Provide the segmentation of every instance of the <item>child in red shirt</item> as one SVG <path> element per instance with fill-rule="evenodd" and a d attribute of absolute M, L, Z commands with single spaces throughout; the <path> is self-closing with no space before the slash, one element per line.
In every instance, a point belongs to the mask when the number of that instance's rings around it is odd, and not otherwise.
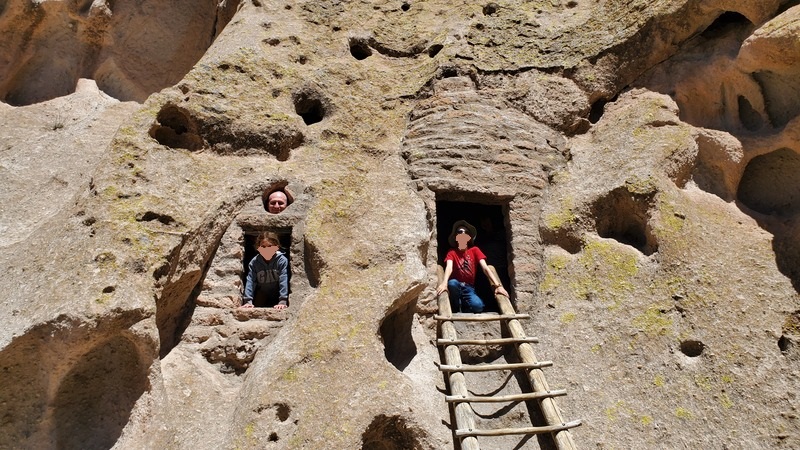
<path fill-rule="evenodd" d="M 451 247 L 445 258 L 445 265 L 444 280 L 437 289 L 437 296 L 448 289 L 452 312 L 471 312 L 478 313 L 482 312 L 485 306 L 483 301 L 475 292 L 474 286 L 477 266 L 480 266 L 495 290 L 495 294 L 508 295 L 501 282 L 492 275 L 486 262 L 486 257 L 478 247 L 470 245 L 477 235 L 477 230 L 470 224 L 462 219 L 454 223 L 449 239 Z"/>

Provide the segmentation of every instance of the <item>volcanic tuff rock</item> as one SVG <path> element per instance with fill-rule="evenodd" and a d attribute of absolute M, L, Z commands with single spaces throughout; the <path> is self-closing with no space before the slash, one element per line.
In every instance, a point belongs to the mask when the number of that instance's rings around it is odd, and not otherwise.
<path fill-rule="evenodd" d="M 798 75 L 800 7 L 789 1 L 656 0 L 410 1 L 379 2 L 230 0 L 154 2 L 0 0 L 0 193 L 0 291 L 1 448 L 446 448 L 454 446 L 444 380 L 437 370 L 434 287 L 451 222 L 465 216 L 480 226 L 478 244 L 497 250 L 489 261 L 501 270 L 519 311 L 533 315 L 527 330 L 540 339 L 536 353 L 556 363 L 546 372 L 550 386 L 570 392 L 557 400 L 565 418 L 584 421 L 571 435 L 583 448 L 798 448 L 800 329 L 800 215 L 800 84 Z M 262 229 L 279 232 L 292 266 L 290 306 L 286 311 L 236 309 L 253 235 Z M 478 410 L 501 426 L 529 426 L 537 405 Z M 292 190 L 296 201 L 280 216 L 265 213 L 261 196 L 275 186 Z M 503 438 L 481 440 L 483 448 L 551 448 L 549 439 Z M 464 359 L 480 363 L 509 357 L 500 348 L 464 350 Z M 471 385 L 488 390 L 507 381 L 487 375 L 471 378 Z"/>

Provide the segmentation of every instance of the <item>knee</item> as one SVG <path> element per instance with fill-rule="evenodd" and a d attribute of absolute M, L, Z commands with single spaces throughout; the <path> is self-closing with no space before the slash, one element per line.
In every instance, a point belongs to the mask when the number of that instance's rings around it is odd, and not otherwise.
<path fill-rule="evenodd" d="M 448 288 L 456 288 L 460 287 L 458 280 L 454 279 L 450 279 L 448 282 Z"/>

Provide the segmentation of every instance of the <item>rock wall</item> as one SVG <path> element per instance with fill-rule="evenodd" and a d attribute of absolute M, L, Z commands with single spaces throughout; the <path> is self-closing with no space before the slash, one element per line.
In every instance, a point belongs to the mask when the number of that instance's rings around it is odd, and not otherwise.
<path fill-rule="evenodd" d="M 0 123 L 3 200 L 0 218 L 1 318 L 0 448 L 458 448 L 438 369 L 434 295 L 436 269 L 451 221 L 461 213 L 478 220 L 490 214 L 508 256 L 503 260 L 518 311 L 533 315 L 527 334 L 540 337 L 536 353 L 556 364 L 546 372 L 550 386 L 570 392 L 558 401 L 565 418 L 584 420 L 572 435 L 581 448 L 798 448 L 800 322 L 797 181 L 797 5 L 779 0 L 416 2 L 267 1 L 186 3 L 9 0 L 0 3 Z M 284 311 L 236 309 L 249 233 L 268 229 L 286 235 L 292 271 L 290 307 Z M 537 404 L 478 411 L 508 427 L 537 421 Z M 292 188 L 297 201 L 279 216 L 265 214 L 260 196 L 275 184 Z M 545 438 L 483 441 L 484 448 L 552 448 Z M 464 359 L 481 362 L 507 357 L 499 350 L 466 349 Z M 486 376 L 471 381 L 489 390 L 506 381 Z"/>

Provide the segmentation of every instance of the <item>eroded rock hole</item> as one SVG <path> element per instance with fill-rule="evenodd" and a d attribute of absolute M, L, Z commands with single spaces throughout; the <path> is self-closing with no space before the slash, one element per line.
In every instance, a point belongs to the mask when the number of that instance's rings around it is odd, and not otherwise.
<path fill-rule="evenodd" d="M 291 412 L 291 408 L 287 404 L 283 403 L 279 403 L 275 405 L 276 407 L 276 416 L 280 422 L 285 422 L 289 417 Z"/>
<path fill-rule="evenodd" d="M 594 124 L 598 122 L 604 113 L 604 108 L 608 101 L 604 99 L 601 99 L 594 102 L 591 106 L 589 115 L 588 119 L 590 123 Z"/>
<path fill-rule="evenodd" d="M 800 155 L 789 149 L 785 148 L 753 158 L 746 167 L 739 184 L 737 195 L 738 199 L 750 209 L 763 214 L 784 217 L 795 216 L 800 210 L 800 159 Z"/>
<path fill-rule="evenodd" d="M 497 12 L 498 8 L 499 10 L 499 6 L 497 3 L 491 2 L 493 3 L 489 3 L 484 6 L 482 11 L 484 15 L 492 15 Z"/>
<path fill-rule="evenodd" d="M 793 345 L 792 341 L 788 336 L 784 335 L 782 335 L 778 340 L 778 346 L 779 348 L 782 353 L 788 353 L 792 347 Z"/>
<path fill-rule="evenodd" d="M 707 39 L 714 39 L 719 38 L 731 31 L 739 30 L 745 28 L 751 27 L 753 24 L 746 17 L 741 14 L 736 12 L 728 11 L 719 16 L 702 32 L 702 36 Z"/>
<path fill-rule="evenodd" d="M 465 201 L 453 201 L 442 199 L 436 200 L 437 246 L 437 260 L 444 268 L 444 259 L 451 246 L 449 239 L 453 224 L 459 220 L 465 220 L 476 228 L 477 235 L 473 243 L 478 246 L 486 257 L 487 264 L 494 266 L 503 285 L 513 298 L 513 288 L 510 277 L 513 270 L 510 260 L 510 238 L 506 228 L 508 221 L 508 206 L 503 204 L 488 204 Z M 487 279 L 481 270 L 477 270 L 475 288 L 476 292 L 485 304 L 485 311 L 497 311 L 498 307 L 494 298 L 494 293 Z"/>
<path fill-rule="evenodd" d="M 402 11 L 406 11 L 410 10 L 411 6 L 409 3 L 405 2 L 401 5 L 401 9 Z"/>
<path fill-rule="evenodd" d="M 172 217 L 170 215 L 157 213 L 152 211 L 147 211 L 143 213 L 137 214 L 136 220 L 140 222 L 144 222 L 157 221 L 165 225 L 172 225 L 176 223 L 176 220 Z"/>
<path fill-rule="evenodd" d="M 750 131 L 756 131 L 762 128 L 764 124 L 764 119 L 752 106 L 748 99 L 743 96 L 738 96 L 738 108 L 740 121 L 745 128 Z"/>
<path fill-rule="evenodd" d="M 411 331 L 412 331 L 414 308 L 414 303 L 410 302 L 387 315 L 382 322 L 379 329 L 380 335 L 384 345 L 384 352 L 386 359 L 400 371 L 404 370 L 417 354 L 416 344 L 413 339 Z"/>
<path fill-rule="evenodd" d="M 634 247 L 646 255 L 650 255 L 657 251 L 658 247 L 656 238 L 649 224 L 650 212 L 652 201 L 652 195 L 643 195 L 631 193 L 623 186 L 613 191 L 596 201 L 592 208 L 597 230 L 599 236 L 615 240 L 621 243 Z"/>
<path fill-rule="evenodd" d="M 306 125 L 310 125 L 321 122 L 326 117 L 326 110 L 321 97 L 317 92 L 303 90 L 293 95 L 294 104 L 296 113 L 301 117 Z"/>
<path fill-rule="evenodd" d="M 434 58 L 443 48 L 443 45 L 439 44 L 433 44 L 428 50 L 428 54 L 430 58 Z"/>
<path fill-rule="evenodd" d="M 150 136 L 162 145 L 173 148 L 181 148 L 189 150 L 197 150 L 202 148 L 204 143 L 198 132 L 198 127 L 196 122 L 186 110 L 171 104 L 167 104 L 161 110 L 157 116 L 157 123 L 152 126 L 149 131 Z"/>
<path fill-rule="evenodd" d="M 697 357 L 701 355 L 705 349 L 705 345 L 701 341 L 695 340 L 685 340 L 680 343 L 680 351 L 685 355 L 689 357 Z"/>
<path fill-rule="evenodd" d="M 304 267 L 307 278 L 311 287 L 315 288 L 319 286 L 320 278 L 321 274 L 325 267 L 325 261 L 322 259 L 318 250 L 315 245 L 306 238 L 304 241 Z"/>
<path fill-rule="evenodd" d="M 349 42 L 349 46 L 351 55 L 358 60 L 363 60 L 367 58 L 372 55 L 372 50 L 366 40 L 357 38 L 351 38 Z"/>
<path fill-rule="evenodd" d="M 77 365 L 70 370 L 60 385 L 54 401 L 54 420 L 56 443 L 56 448 L 109 448 L 113 447 L 129 420 L 131 411 L 136 401 L 148 388 L 147 367 L 141 360 L 134 344 L 125 337 L 117 336 L 97 346 L 79 359 Z"/>
<path fill-rule="evenodd" d="M 276 432 L 271 432 L 269 435 L 268 440 L 271 442 L 276 442 L 279 440 L 278 436 Z"/>
<path fill-rule="evenodd" d="M 409 428 L 404 418 L 399 416 L 387 416 L 382 414 L 375 417 L 362 435 L 362 450 L 404 450 L 422 448 L 417 436 L 420 433 Z"/>
<path fill-rule="evenodd" d="M 770 122 L 775 128 L 782 128 L 790 121 L 800 114 L 800 84 L 796 75 L 793 73 L 786 74 L 769 71 L 753 72 L 753 77 L 756 81 L 761 89 L 764 99 L 764 106 Z"/>

